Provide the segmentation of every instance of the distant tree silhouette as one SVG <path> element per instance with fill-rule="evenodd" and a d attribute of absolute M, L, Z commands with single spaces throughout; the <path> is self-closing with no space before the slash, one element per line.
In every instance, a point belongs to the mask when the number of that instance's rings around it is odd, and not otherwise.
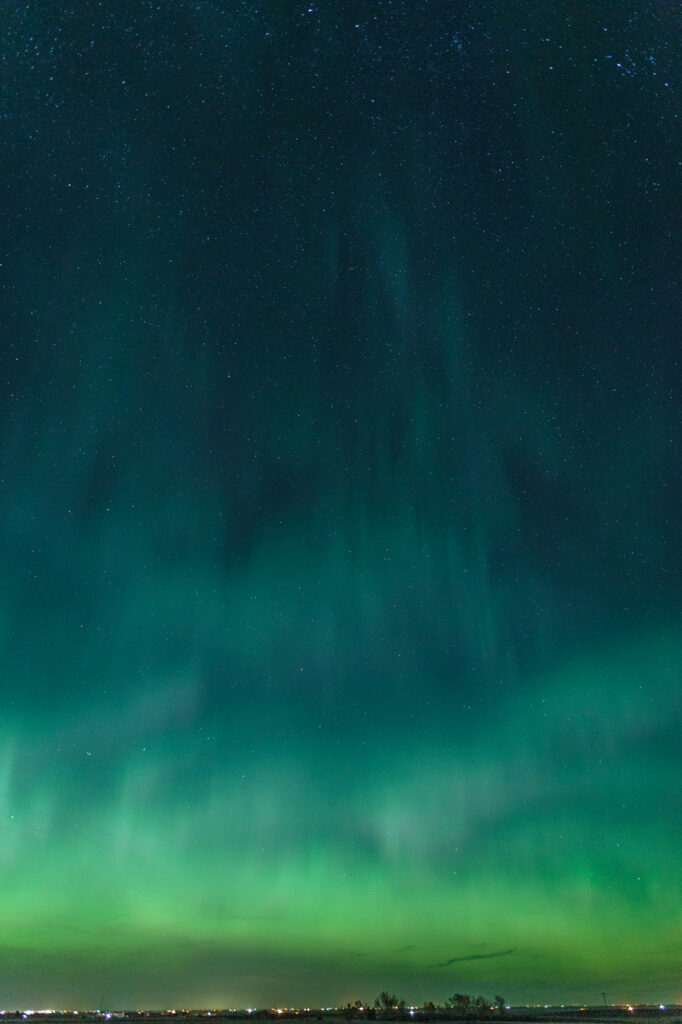
<path fill-rule="evenodd" d="M 471 996 L 460 993 L 456 993 L 447 1000 L 448 1004 L 453 1007 L 457 1014 L 464 1016 L 470 1011 L 472 1003 Z"/>
<path fill-rule="evenodd" d="M 401 1012 L 405 1010 L 406 1006 L 405 1000 L 400 998 L 386 990 L 381 992 L 375 1001 L 375 1009 L 381 1011 L 383 1015 L 387 1016 L 392 1012 Z"/>
<path fill-rule="evenodd" d="M 447 1005 L 453 1009 L 456 1016 L 463 1017 L 471 1017 L 479 1019 L 490 1017 L 494 1009 L 489 998 L 483 995 L 475 997 L 461 993 L 456 993 L 447 1000 Z M 501 1017 L 504 1015 L 504 999 L 500 996 L 496 996 L 494 1001 Z"/>
<path fill-rule="evenodd" d="M 491 1011 L 491 1007 L 490 1000 L 482 995 L 476 997 L 474 1005 L 475 1011 L 477 1017 L 485 1017 L 490 1015 Z"/>

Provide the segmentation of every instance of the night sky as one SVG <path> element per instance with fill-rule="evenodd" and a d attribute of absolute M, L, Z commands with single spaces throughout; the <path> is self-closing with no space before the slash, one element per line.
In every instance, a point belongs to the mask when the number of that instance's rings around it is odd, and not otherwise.
<path fill-rule="evenodd" d="M 682 1000 L 682 772 L 680 388 L 680 10 L 674 2 L 490 0 L 157 0 L 5 0 L 0 21 L 0 1006 L 75 1007 L 329 1005 L 393 990 L 409 1001 L 443 1000 L 455 991 L 504 995 L 510 1001 Z"/>

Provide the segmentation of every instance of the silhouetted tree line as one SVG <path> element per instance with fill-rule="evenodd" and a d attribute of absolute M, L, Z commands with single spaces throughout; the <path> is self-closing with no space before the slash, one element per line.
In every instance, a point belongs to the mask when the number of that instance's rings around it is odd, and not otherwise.
<path fill-rule="evenodd" d="M 466 994 L 456 993 L 449 998 L 444 1006 L 437 1005 L 432 1002 L 423 1003 L 419 1016 L 423 1018 L 424 1014 L 436 1018 L 449 1020 L 458 1019 L 485 1020 L 495 1016 L 503 1017 L 505 1013 L 505 999 L 497 994 L 492 1000 L 482 995 L 476 997 Z M 349 1021 L 358 1018 L 373 1020 L 380 1018 L 384 1020 L 402 1020 L 409 1019 L 411 1014 L 405 1000 L 387 991 L 383 991 L 374 1001 L 373 1005 L 362 1000 L 347 1003 L 343 1011 L 345 1019 Z"/>
<path fill-rule="evenodd" d="M 456 993 L 447 1000 L 448 1006 L 452 1008 L 458 1017 L 471 1017 L 477 1019 L 483 1019 L 493 1016 L 496 1012 L 501 1018 L 505 1012 L 505 999 L 499 995 L 495 995 L 492 1001 L 487 997 L 481 995 L 474 997 L 467 994 Z"/>

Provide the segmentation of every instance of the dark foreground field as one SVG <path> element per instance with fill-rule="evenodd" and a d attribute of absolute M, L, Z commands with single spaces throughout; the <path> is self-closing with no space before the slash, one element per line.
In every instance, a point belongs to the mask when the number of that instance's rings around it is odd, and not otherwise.
<path fill-rule="evenodd" d="M 630 1010 L 620 1006 L 511 1006 L 500 1015 L 496 1012 L 481 1016 L 457 1014 L 451 1007 L 414 1006 L 388 1011 L 368 1008 L 359 1012 L 356 1007 L 322 1008 L 271 1008 L 158 1011 L 131 1010 L 36 1012 L 18 1010 L 2 1012 L 1 1018 L 23 1023 L 35 1017 L 35 1024 L 66 1024 L 66 1020 L 79 1024 L 181 1024 L 209 1024 L 216 1020 L 224 1024 L 228 1021 L 306 1020 L 331 1024 L 347 1024 L 351 1021 L 370 1021 L 376 1024 L 414 1021 L 430 1024 L 441 1022 L 455 1022 L 459 1024 L 495 1024 L 506 1021 L 510 1024 L 629 1024 L 636 1020 L 643 1024 L 682 1024 L 682 1005 L 670 1005 L 663 1008 L 655 1005 L 636 1005 Z"/>

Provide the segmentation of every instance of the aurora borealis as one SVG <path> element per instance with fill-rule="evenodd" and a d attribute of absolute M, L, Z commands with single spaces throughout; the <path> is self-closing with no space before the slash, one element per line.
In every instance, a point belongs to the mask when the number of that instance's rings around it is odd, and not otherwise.
<path fill-rule="evenodd" d="M 414 1002 L 470 991 L 501 992 L 510 1001 L 682 1001 L 680 504 L 679 11 L 666 2 L 517 3 L 407 0 L 11 2 L 3 5 L 0 92 L 0 497 L 0 1007 L 334 1005 L 389 989 Z"/>

